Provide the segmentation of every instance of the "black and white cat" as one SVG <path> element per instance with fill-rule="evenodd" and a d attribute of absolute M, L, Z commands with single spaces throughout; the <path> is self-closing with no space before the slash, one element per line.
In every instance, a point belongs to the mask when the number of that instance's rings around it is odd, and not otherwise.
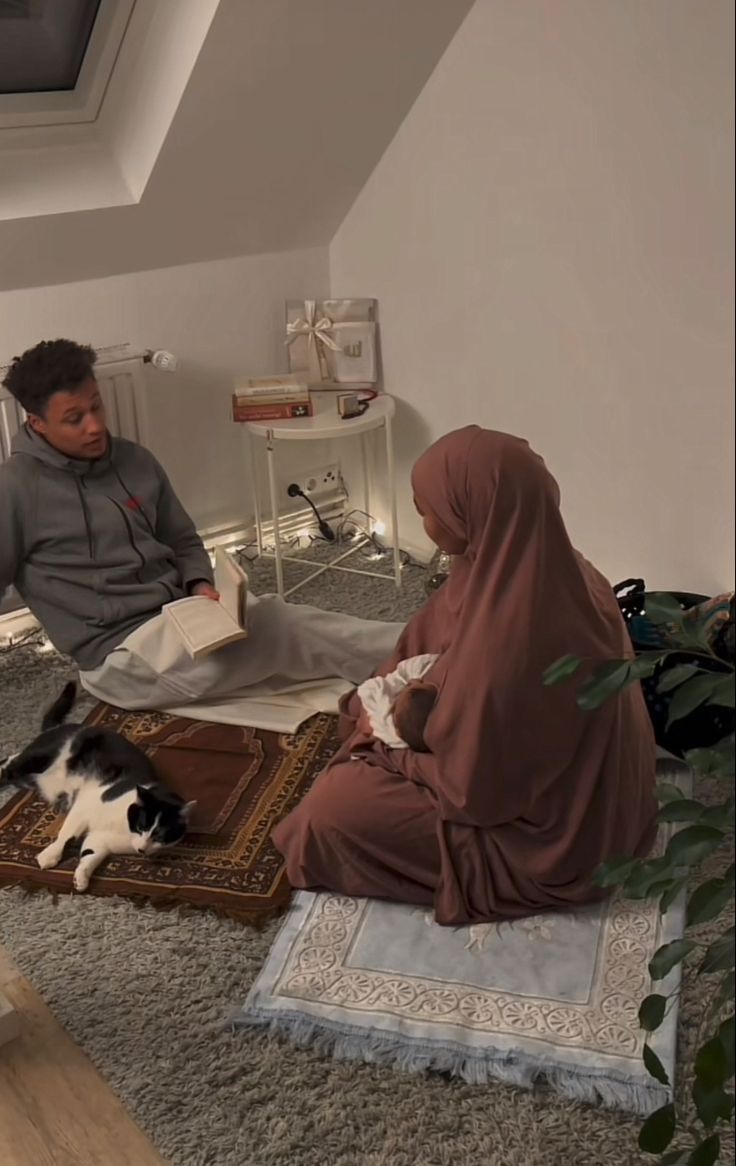
<path fill-rule="evenodd" d="M 71 681 L 43 717 L 41 734 L 21 752 L 6 760 L 0 778 L 20 787 L 34 787 L 45 801 L 54 806 L 65 806 L 67 813 L 56 840 L 39 853 L 36 860 L 42 869 L 54 868 L 62 859 L 66 845 L 73 839 L 80 840 L 80 855 L 73 879 L 76 891 L 85 891 L 95 870 L 108 855 L 153 854 L 182 840 L 194 802 L 186 802 L 159 782 L 149 758 L 131 742 L 113 731 L 64 722 L 74 706 L 77 686 Z"/>

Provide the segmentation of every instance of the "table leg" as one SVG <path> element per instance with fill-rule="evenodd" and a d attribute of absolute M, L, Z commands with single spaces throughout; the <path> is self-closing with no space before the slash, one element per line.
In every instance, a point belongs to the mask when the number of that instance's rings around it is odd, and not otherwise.
<path fill-rule="evenodd" d="M 283 597 L 284 589 L 283 569 L 280 534 L 278 507 L 278 499 L 276 483 L 274 443 L 273 434 L 269 431 L 267 441 L 268 474 L 272 521 L 273 527 L 277 593 Z"/>
<path fill-rule="evenodd" d="M 252 435 L 246 431 L 247 445 L 247 455 L 249 460 L 250 484 L 253 507 L 258 556 L 263 556 L 263 537 L 261 507 L 255 458 L 255 442 Z"/>
<path fill-rule="evenodd" d="M 391 418 L 387 417 L 385 421 L 386 450 L 387 462 L 387 475 L 391 516 L 391 536 L 393 551 L 393 563 L 396 589 L 400 590 L 402 585 L 401 568 L 401 559 L 399 542 L 395 469 L 394 450 Z"/>
<path fill-rule="evenodd" d="M 363 479 L 363 498 L 364 508 L 366 515 L 370 515 L 371 511 L 370 498 L 370 488 L 368 466 L 368 437 L 366 433 L 360 435 Z"/>

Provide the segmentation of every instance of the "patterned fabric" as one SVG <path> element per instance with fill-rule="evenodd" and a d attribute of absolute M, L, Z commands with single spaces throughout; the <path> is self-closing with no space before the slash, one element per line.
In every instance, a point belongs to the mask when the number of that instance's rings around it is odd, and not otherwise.
<path fill-rule="evenodd" d="M 240 1022 L 280 1030 L 297 1042 L 331 1049 L 336 1055 L 388 1061 L 410 1070 L 432 1068 L 449 1071 L 476 1083 L 494 1077 L 529 1086 L 542 1075 L 567 1096 L 604 1102 L 639 1112 L 651 1111 L 668 1100 L 669 1092 L 648 1075 L 641 1060 L 644 1035 L 638 1024 L 638 1006 L 651 988 L 647 965 L 658 946 L 682 934 L 683 903 L 676 903 L 662 920 L 656 901 L 634 902 L 619 899 L 570 912 L 550 913 L 506 923 L 488 923 L 452 928 L 436 925 L 429 910 L 335 895 L 299 892 L 267 962 L 247 999 Z M 676 1013 L 675 1008 L 650 1042 L 673 1079 L 675 1052 Z M 687 785 L 687 777 L 670 765 L 659 777 Z M 678 987 L 678 968 L 656 989 L 668 993 Z M 660 852 L 669 835 L 662 832 Z"/>
<path fill-rule="evenodd" d="M 190 831 L 181 845 L 152 860 L 136 856 L 109 859 L 92 880 L 88 894 L 117 895 L 145 900 L 157 906 L 190 906 L 211 909 L 240 920 L 256 923 L 287 902 L 290 894 L 281 857 L 270 840 L 271 828 L 296 805 L 336 749 L 336 718 L 320 715 L 312 718 L 293 736 L 240 727 L 187 720 L 156 712 L 126 712 L 99 704 L 86 723 L 116 730 L 145 750 L 162 779 L 187 800 L 197 800 Z M 72 859 L 54 870 L 42 871 L 36 865 L 36 854 L 53 840 L 63 819 L 29 793 L 19 793 L 0 809 L 0 886 L 20 884 L 30 889 L 42 888 L 61 893 L 72 892 Z"/>
<path fill-rule="evenodd" d="M 729 623 L 733 624 L 734 593 L 730 592 L 707 600 L 687 610 L 683 622 L 686 627 L 688 622 L 701 623 L 709 646 L 725 659 L 729 658 L 727 645 L 724 634 Z M 725 649 L 725 655 L 718 649 L 722 642 Z M 733 660 L 733 646 L 729 657 Z"/>

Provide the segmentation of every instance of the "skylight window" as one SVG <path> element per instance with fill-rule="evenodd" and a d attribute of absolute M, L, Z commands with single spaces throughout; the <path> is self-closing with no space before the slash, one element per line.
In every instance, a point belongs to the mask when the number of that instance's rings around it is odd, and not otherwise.
<path fill-rule="evenodd" d="M 0 0 L 0 93 L 11 94 L 68 91 L 75 89 L 101 0 L 22 0 Z"/>
<path fill-rule="evenodd" d="M 219 4 L 217 0 L 63 0 L 0 0 L 0 221 L 131 205 L 141 199 Z M 18 73 L 18 61 L 31 65 L 20 52 L 18 37 L 32 32 L 40 40 L 46 16 L 55 21 L 61 12 L 65 44 L 56 43 L 55 62 L 64 64 L 65 74 Z M 67 84 L 72 88 L 26 89 L 22 87 Z"/>
<path fill-rule="evenodd" d="M 47 127 L 65 123 L 90 123 L 96 120 L 135 5 L 135 0 L 0 0 L 0 131 L 36 127 Z"/>

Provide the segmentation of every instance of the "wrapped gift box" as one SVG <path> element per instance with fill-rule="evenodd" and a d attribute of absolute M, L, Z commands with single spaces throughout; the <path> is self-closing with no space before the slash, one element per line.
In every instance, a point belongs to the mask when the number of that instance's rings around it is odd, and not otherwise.
<path fill-rule="evenodd" d="M 376 299 L 288 300 L 286 304 L 286 330 L 290 372 L 305 376 L 310 387 L 326 389 L 349 385 L 374 388 L 377 381 L 376 322 Z"/>

